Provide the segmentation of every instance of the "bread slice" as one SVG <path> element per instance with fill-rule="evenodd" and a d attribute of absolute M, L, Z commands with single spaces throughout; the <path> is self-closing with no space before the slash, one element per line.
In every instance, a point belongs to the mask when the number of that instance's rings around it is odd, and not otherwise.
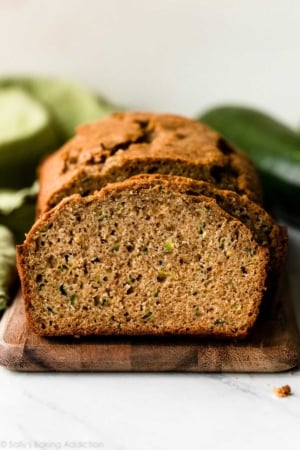
<path fill-rule="evenodd" d="M 159 183 L 152 177 L 137 180 L 130 179 L 122 183 L 115 183 L 87 197 L 74 195 L 64 200 L 37 221 L 27 236 L 25 243 L 17 248 L 17 259 L 28 320 L 35 332 L 41 335 L 192 335 L 234 338 L 246 336 L 257 317 L 266 286 L 267 267 L 269 262 L 269 251 L 256 242 L 249 228 L 221 208 L 213 198 L 191 192 L 180 193 L 176 182 Z"/>
<path fill-rule="evenodd" d="M 78 193 L 84 196 L 102 188 L 109 183 L 123 180 L 141 173 L 155 173 L 179 175 L 210 182 L 221 188 L 232 190 L 247 196 L 257 202 L 261 202 L 262 195 L 257 173 L 252 163 L 246 155 L 228 144 L 221 136 L 204 125 L 194 120 L 172 115 L 126 112 L 128 113 L 116 113 L 107 118 L 92 124 L 79 127 L 76 136 L 59 150 L 44 160 L 39 169 L 40 193 L 38 199 L 38 214 L 48 210 L 64 198 L 74 193 Z"/>
<path fill-rule="evenodd" d="M 230 191 L 224 189 L 220 190 L 210 183 L 188 179 L 184 177 L 164 175 L 150 175 L 142 174 L 131 178 L 133 180 L 151 179 L 157 183 L 169 186 L 181 193 L 193 195 L 204 195 L 208 197 L 212 197 L 222 209 L 245 224 L 251 231 L 258 244 L 269 249 L 270 255 L 270 261 L 268 267 L 269 282 L 268 287 L 272 286 L 275 291 L 277 284 L 287 252 L 288 240 L 287 228 L 279 225 L 270 214 L 259 205 L 252 201 L 245 195 L 242 196 L 234 192 Z"/>

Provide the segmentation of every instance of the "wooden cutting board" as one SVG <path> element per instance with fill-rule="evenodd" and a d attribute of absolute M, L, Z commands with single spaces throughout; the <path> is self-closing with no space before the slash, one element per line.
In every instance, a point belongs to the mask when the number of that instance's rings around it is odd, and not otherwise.
<path fill-rule="evenodd" d="M 190 372 L 275 372 L 284 371 L 295 367 L 299 361 L 300 345 L 298 332 L 286 281 L 279 290 L 270 308 L 261 315 L 250 337 L 242 342 L 221 342 L 194 338 L 113 337 L 65 338 L 41 338 L 30 331 L 27 327 L 21 295 L 19 294 L 11 306 L 4 315 L 0 324 L 0 363 L 7 368 L 20 371 L 111 371 L 138 372 L 142 371 L 157 372 L 171 371 Z"/>

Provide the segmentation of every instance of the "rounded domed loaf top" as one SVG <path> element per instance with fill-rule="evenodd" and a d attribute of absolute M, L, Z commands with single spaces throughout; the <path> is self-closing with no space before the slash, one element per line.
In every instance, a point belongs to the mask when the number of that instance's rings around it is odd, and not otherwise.
<path fill-rule="evenodd" d="M 141 112 L 123 112 L 114 114 L 97 122 L 78 127 L 76 135 L 59 150 L 44 160 L 39 169 L 40 193 L 38 201 L 38 214 L 47 211 L 69 195 L 76 193 L 86 196 L 112 182 L 121 181 L 141 173 L 153 173 L 179 175 L 210 182 L 222 189 L 228 189 L 247 196 L 256 202 L 261 203 L 261 188 L 255 168 L 246 155 L 226 142 L 219 134 L 200 122 L 170 114 L 157 114 Z"/>

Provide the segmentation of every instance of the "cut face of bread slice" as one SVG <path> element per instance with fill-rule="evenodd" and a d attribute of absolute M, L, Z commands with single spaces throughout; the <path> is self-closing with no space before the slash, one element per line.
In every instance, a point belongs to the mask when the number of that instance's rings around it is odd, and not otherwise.
<path fill-rule="evenodd" d="M 142 180 L 128 180 L 122 183 L 116 183 L 90 196 L 83 198 L 77 195 L 67 198 L 37 221 L 27 236 L 25 243 L 18 247 L 18 266 L 28 319 L 34 331 L 41 335 L 192 335 L 222 337 L 242 337 L 247 334 L 255 322 L 264 293 L 269 254 L 267 249 L 258 245 L 248 227 L 221 209 L 214 200 L 206 196 L 178 192 L 175 183 L 160 184 L 151 178 Z"/>
<path fill-rule="evenodd" d="M 220 135 L 210 129 L 205 125 L 193 120 L 172 115 L 127 112 L 115 114 L 94 124 L 82 126 L 77 131 L 77 135 L 63 147 L 44 161 L 39 170 L 40 193 L 38 200 L 38 214 L 46 211 L 57 204 L 65 197 L 75 193 L 85 196 L 99 190 L 109 183 L 120 181 L 141 173 L 154 173 L 178 175 L 210 182 L 221 188 L 232 190 L 247 196 L 257 202 L 261 202 L 261 188 L 255 168 L 246 155 L 230 146 Z"/>
<path fill-rule="evenodd" d="M 164 175 L 148 175 L 142 174 L 130 179 L 138 181 L 144 179 L 151 179 L 157 183 L 167 186 L 171 186 L 179 192 L 192 195 L 204 195 L 215 199 L 218 205 L 228 213 L 242 222 L 249 228 L 258 244 L 269 249 L 270 255 L 270 262 L 268 268 L 269 281 L 268 288 L 272 285 L 275 290 L 287 251 L 288 237 L 286 227 L 279 226 L 275 220 L 259 205 L 252 201 L 246 196 L 241 196 L 235 192 L 229 191 L 224 189 L 220 190 L 210 183 L 188 179 L 184 177 L 180 177 Z"/>

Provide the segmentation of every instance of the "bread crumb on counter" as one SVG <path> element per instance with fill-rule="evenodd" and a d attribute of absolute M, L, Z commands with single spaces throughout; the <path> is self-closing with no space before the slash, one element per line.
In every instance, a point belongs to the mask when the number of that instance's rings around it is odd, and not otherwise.
<path fill-rule="evenodd" d="M 291 387 L 288 385 L 283 385 L 285 386 L 277 387 L 273 387 L 273 393 L 276 397 L 280 397 L 281 398 L 289 396 L 292 394 Z"/>

